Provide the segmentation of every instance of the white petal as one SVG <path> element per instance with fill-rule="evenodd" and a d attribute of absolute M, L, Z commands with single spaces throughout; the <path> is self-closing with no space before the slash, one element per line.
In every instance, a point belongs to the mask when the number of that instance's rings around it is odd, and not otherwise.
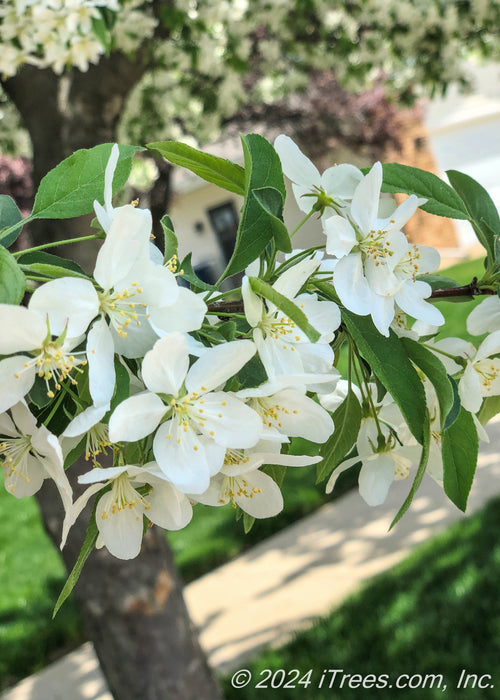
<path fill-rule="evenodd" d="M 121 289 L 126 289 L 130 290 L 132 286 L 140 287 L 142 290 L 139 301 L 152 306 L 163 306 L 175 303 L 178 297 L 179 289 L 174 275 L 168 268 L 152 263 L 150 259 L 134 264 L 128 273 L 126 278 L 114 285 L 116 290 Z"/>
<path fill-rule="evenodd" d="M 325 490 L 327 494 L 331 493 L 339 476 L 345 471 L 351 467 L 357 464 L 361 461 L 360 457 L 356 456 L 356 457 L 348 459 L 343 462 L 334 470 L 327 483 Z"/>
<path fill-rule="evenodd" d="M 164 480 L 158 479 L 154 481 L 152 492 L 145 498 L 149 503 L 149 507 L 146 507 L 145 515 L 154 523 L 168 530 L 178 530 L 186 526 L 192 518 L 192 507 L 187 496 L 179 491 L 171 484 Z"/>
<path fill-rule="evenodd" d="M 470 334 L 475 335 L 481 335 L 487 332 L 492 332 L 500 329 L 500 298 L 496 295 L 487 298 L 480 302 L 472 311 L 469 315 L 467 321 L 467 329 Z"/>
<path fill-rule="evenodd" d="M 320 261 L 316 259 L 305 259 L 283 273 L 273 285 L 273 289 L 290 299 L 294 298 L 308 279 L 319 266 Z"/>
<path fill-rule="evenodd" d="M 114 500 L 113 492 L 108 492 L 101 497 L 96 507 L 96 521 L 98 529 L 106 547 L 113 556 L 124 560 L 135 558 L 140 552 L 143 530 L 143 517 L 144 506 L 141 504 L 131 508 L 127 506 L 120 508 L 116 507 L 113 512 Z"/>
<path fill-rule="evenodd" d="M 130 465 L 122 465 L 124 466 L 110 467 L 106 468 L 96 467 L 78 477 L 78 482 L 82 484 L 102 483 L 113 479 L 125 472 L 130 472 L 131 468 Z"/>
<path fill-rule="evenodd" d="M 5 304 L 0 304 L 0 326 L 2 330 L 0 337 L 0 355 L 6 355 L 22 351 L 29 351 L 40 347 L 47 334 L 47 326 L 43 316 L 24 307 Z"/>
<path fill-rule="evenodd" d="M 326 252 L 331 255 L 341 258 L 350 252 L 357 242 L 355 232 L 351 224 L 345 218 L 338 215 L 334 215 L 323 220 L 323 230 L 327 237 L 326 248 Z"/>
<path fill-rule="evenodd" d="M 87 432 L 102 419 L 109 409 L 109 403 L 101 406 L 90 406 L 79 414 L 71 421 L 62 434 L 63 437 L 79 437 Z"/>
<path fill-rule="evenodd" d="M 294 300 L 305 314 L 310 324 L 319 332 L 323 335 L 332 335 L 327 341 L 333 340 L 333 332 L 340 326 L 341 320 L 341 314 L 338 306 L 334 301 L 318 300 L 315 294 L 301 294 Z"/>
<path fill-rule="evenodd" d="M 193 403 L 190 415 L 200 411 L 197 423 L 200 431 L 220 445 L 225 447 L 245 449 L 254 446 L 258 441 L 262 432 L 262 423 L 258 414 L 238 399 L 223 392 L 212 392 L 205 395 Z"/>
<path fill-rule="evenodd" d="M 209 465 L 209 459 L 213 460 L 213 452 L 208 455 L 205 449 L 207 439 L 202 436 L 196 435 L 191 428 L 185 432 L 176 421 L 166 421 L 157 431 L 153 444 L 153 451 L 159 467 L 166 477 L 170 481 L 183 493 L 199 494 L 207 490 L 209 485 L 211 472 L 215 469 Z M 226 449 L 220 446 L 218 469 L 222 466 Z"/>
<path fill-rule="evenodd" d="M 130 397 L 118 405 L 109 420 L 109 438 L 111 442 L 127 441 L 132 442 L 144 438 L 155 430 L 168 409 L 157 395 L 149 392 L 144 392 Z"/>
<path fill-rule="evenodd" d="M 142 374 L 143 380 L 148 389 L 152 392 L 170 394 L 176 397 L 186 377 L 189 366 L 189 357 L 187 340 L 181 333 L 173 333 L 157 341 L 152 349 L 145 356 L 142 365 Z"/>
<path fill-rule="evenodd" d="M 0 361 L 0 413 L 4 412 L 22 400 L 30 390 L 35 380 L 36 371 L 34 367 L 25 368 L 25 364 L 30 358 L 23 356 L 13 356 Z"/>
<path fill-rule="evenodd" d="M 499 330 L 492 333 L 485 338 L 479 346 L 476 354 L 475 361 L 478 361 L 496 354 L 500 353 L 500 330 Z"/>
<path fill-rule="evenodd" d="M 86 332 L 90 322 L 97 316 L 99 309 L 99 301 L 96 290 L 89 280 L 68 277 L 53 280 L 40 286 L 33 294 L 29 303 L 29 308 L 42 316 L 48 314 L 51 333 L 59 336 L 67 327 L 67 337 L 76 337 Z"/>
<path fill-rule="evenodd" d="M 359 492 L 368 505 L 373 506 L 381 505 L 385 501 L 390 487 L 394 479 L 394 462 L 391 456 L 384 454 L 379 454 L 367 459 L 363 464 L 359 476 Z"/>
<path fill-rule="evenodd" d="M 126 333 L 125 337 L 119 335 L 112 325 L 110 330 L 113 341 L 116 354 L 129 358 L 139 358 L 144 356 L 154 345 L 158 338 L 158 334 L 154 331 L 145 315 L 138 313 L 138 318 L 140 325 L 134 322 L 129 324 L 126 329 Z"/>
<path fill-rule="evenodd" d="M 411 195 L 400 204 L 392 214 L 390 218 L 381 224 L 381 227 L 385 230 L 400 230 L 408 221 L 412 217 L 419 205 L 419 203 L 425 203 L 426 200 L 422 201 L 418 199 L 415 195 Z"/>
<path fill-rule="evenodd" d="M 150 306 L 148 310 L 152 327 L 157 331 L 160 336 L 166 333 L 177 331 L 182 332 L 188 332 L 196 330 L 200 328 L 207 310 L 206 302 L 196 294 L 190 290 L 183 287 L 179 287 L 176 301 L 170 305 L 158 306 Z"/>
<path fill-rule="evenodd" d="M 31 413 L 24 400 L 12 407 L 11 412 L 12 418 L 19 432 L 25 435 L 33 435 L 37 429 L 37 423 L 35 418 Z"/>
<path fill-rule="evenodd" d="M 235 490 L 234 500 L 244 511 L 253 517 L 258 518 L 263 518 L 272 517 L 278 514 L 283 508 L 283 498 L 280 490 L 278 486 L 271 477 L 264 473 L 259 471 L 254 471 L 244 476 L 238 477 L 237 482 L 239 486 L 244 478 L 248 485 L 243 487 L 241 491 Z"/>
<path fill-rule="evenodd" d="M 363 265 L 360 253 L 354 253 L 346 256 L 339 260 L 334 270 L 333 279 L 335 289 L 343 305 L 350 310 L 359 315 L 366 315 L 370 313 L 371 309 L 371 297 L 373 294 L 363 273 Z"/>
<path fill-rule="evenodd" d="M 3 412 L 0 416 L 0 435 L 4 437 L 18 437 L 19 433 L 15 425 L 8 414 L 9 413 Z"/>
<path fill-rule="evenodd" d="M 389 336 L 389 328 L 394 316 L 394 298 L 389 296 L 387 297 L 373 294 L 371 298 L 372 307 L 371 312 L 371 316 L 375 326 L 381 334 L 387 337 Z"/>
<path fill-rule="evenodd" d="M 5 462 L 3 466 L 5 488 L 9 493 L 17 498 L 22 498 L 34 495 L 41 487 L 46 474 L 42 461 L 30 454 L 25 454 L 17 463 L 15 469 L 11 470 Z"/>
<path fill-rule="evenodd" d="M 61 448 L 56 435 L 48 434 L 46 438 L 47 442 L 52 446 L 52 455 L 44 458 L 42 462 L 47 474 L 55 483 L 61 497 L 65 511 L 68 512 L 72 504 L 72 489 L 63 467 L 63 457 Z"/>
<path fill-rule="evenodd" d="M 285 135 L 281 134 L 275 140 L 274 147 L 280 158 L 284 173 L 292 182 L 306 186 L 312 191 L 314 185 L 321 186 L 321 177 L 318 170 L 314 164 L 307 158 L 293 141 L 293 140 Z"/>
<path fill-rule="evenodd" d="M 269 405 L 270 411 L 268 415 L 262 415 L 263 422 L 274 427 L 284 434 L 291 437 L 301 437 L 319 443 L 325 442 L 331 435 L 334 429 L 333 421 L 327 411 L 310 398 L 296 391 L 287 389 L 277 393 L 265 401 L 265 405 Z"/>
<path fill-rule="evenodd" d="M 351 205 L 351 213 L 354 220 L 360 227 L 363 233 L 367 233 L 373 228 L 378 215 L 379 201 L 383 175 L 381 163 L 377 162 L 372 167 L 368 174 L 367 173 L 356 188 Z"/>
<path fill-rule="evenodd" d="M 107 237 L 98 254 L 94 271 L 94 278 L 105 290 L 109 290 L 126 277 L 137 260 L 144 260 L 149 258 L 149 237 L 152 223 L 150 211 L 134 208 L 131 204 L 116 210 Z"/>
<path fill-rule="evenodd" d="M 251 340 L 238 340 L 219 345 L 212 348 L 196 361 L 187 374 L 185 385 L 188 392 L 204 393 L 223 385 L 227 380 L 235 375 L 254 355 L 256 351 L 256 345 Z"/>
<path fill-rule="evenodd" d="M 103 488 L 103 483 L 94 483 L 77 499 L 66 513 L 62 529 L 62 534 L 60 548 L 61 550 L 64 546 L 70 529 L 87 504 L 90 498 L 97 492 Z"/>
<path fill-rule="evenodd" d="M 352 199 L 355 190 L 357 186 L 363 178 L 363 173 L 356 166 L 349 164 L 342 164 L 326 169 L 321 177 L 322 186 L 328 195 L 334 199 L 348 200 Z"/>
<path fill-rule="evenodd" d="M 395 301 L 402 310 L 420 320 L 432 325 L 439 326 L 443 324 L 445 320 L 440 310 L 424 299 L 430 296 L 432 290 L 428 284 L 422 281 L 418 280 L 414 282 L 408 281 L 401 287 L 395 295 Z"/>
<path fill-rule="evenodd" d="M 114 345 L 112 337 L 106 321 L 102 317 L 94 323 L 88 334 L 87 346 L 86 350 L 89 370 L 89 387 L 90 393 L 95 405 L 100 406 L 109 404 L 113 395 L 115 384 L 114 355 Z"/>
<path fill-rule="evenodd" d="M 244 305 L 244 310 L 246 318 L 250 326 L 255 327 L 261 321 L 264 308 L 262 300 L 251 288 L 248 277 L 244 275 L 242 282 L 241 292 Z"/>

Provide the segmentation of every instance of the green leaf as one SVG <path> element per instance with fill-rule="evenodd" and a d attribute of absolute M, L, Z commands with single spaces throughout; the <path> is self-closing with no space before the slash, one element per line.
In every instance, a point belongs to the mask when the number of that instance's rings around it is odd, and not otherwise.
<path fill-rule="evenodd" d="M 277 465 L 267 464 L 261 468 L 261 471 L 270 476 L 277 485 L 281 488 L 286 472 L 287 467 L 282 465 Z"/>
<path fill-rule="evenodd" d="M 22 301 L 25 290 L 25 276 L 13 256 L 4 248 L 0 246 L 0 303 L 18 305 Z"/>
<path fill-rule="evenodd" d="M 361 407 L 355 394 L 350 390 L 345 399 L 333 414 L 334 431 L 326 443 L 321 445 L 319 453 L 324 459 L 317 466 L 317 483 L 328 477 L 350 451 L 355 443 L 359 432 L 362 416 Z"/>
<path fill-rule="evenodd" d="M 246 181 L 245 186 L 245 201 L 235 243 L 233 254 L 221 279 L 240 272 L 259 256 L 270 241 L 274 239 L 279 250 L 291 252 L 291 244 L 288 232 L 281 218 L 282 209 L 286 194 L 280 159 L 270 143 L 255 133 L 241 138 L 244 152 Z"/>
<path fill-rule="evenodd" d="M 73 277 L 89 279 L 87 275 L 78 273 L 59 266 L 43 264 L 41 263 L 33 263 L 35 264 L 21 266 L 22 271 L 28 274 L 31 273 L 39 274 L 53 279 L 65 277 Z"/>
<path fill-rule="evenodd" d="M 160 221 L 164 235 L 164 263 L 167 263 L 174 255 L 178 256 L 178 240 L 173 227 L 172 221 L 168 215 L 164 215 Z"/>
<path fill-rule="evenodd" d="M 53 620 L 64 601 L 67 599 L 77 582 L 85 562 L 92 551 L 97 540 L 98 532 L 95 515 L 97 500 L 87 528 L 85 539 L 77 560 L 59 596 L 54 608 L 53 615 Z"/>
<path fill-rule="evenodd" d="M 385 387 L 398 405 L 412 433 L 419 443 L 424 444 L 423 427 L 427 409 L 426 408 L 425 394 L 422 383 L 408 356 L 400 339 L 391 330 L 389 337 L 382 336 L 377 330 L 369 317 L 358 316 L 342 308 L 342 318 L 361 355 L 368 363 L 374 373 Z"/>
<path fill-rule="evenodd" d="M 456 381 L 449 375 L 447 375 L 453 390 L 454 399 L 453 404 L 446 418 L 443 429 L 445 430 L 449 428 L 456 420 L 460 412 L 461 408 L 461 404 Z"/>
<path fill-rule="evenodd" d="M 444 366 L 440 360 L 430 351 L 419 343 L 409 338 L 402 338 L 402 342 L 412 362 L 420 368 L 433 385 L 438 399 L 440 410 L 440 425 L 443 430 L 447 418 L 454 403 L 454 391 L 448 375 Z"/>
<path fill-rule="evenodd" d="M 486 425 L 490 420 L 500 412 L 500 395 L 492 396 L 486 397 L 483 401 L 481 408 L 477 415 L 478 418 L 482 425 Z"/>
<path fill-rule="evenodd" d="M 34 404 L 41 409 L 47 406 L 51 403 L 53 399 L 47 395 L 47 386 L 45 381 L 43 378 L 36 376 L 34 383 L 28 394 L 28 398 L 30 402 Z"/>
<path fill-rule="evenodd" d="M 465 511 L 477 464 L 478 450 L 478 438 L 477 431 L 471 414 L 462 408 L 457 419 L 449 428 L 442 432 L 443 484 L 445 493 L 460 510 Z"/>
<path fill-rule="evenodd" d="M 110 403 L 110 410 L 111 412 L 123 401 L 130 395 L 130 377 L 128 371 L 120 361 L 116 355 L 114 360 L 115 378 L 116 376 L 114 393 Z"/>
<path fill-rule="evenodd" d="M 0 197 L 0 244 L 7 248 L 12 245 L 21 233 L 22 227 L 19 227 L 15 230 L 9 233 L 7 230 L 22 221 L 22 215 L 14 200 L 10 196 L 2 194 Z"/>
<path fill-rule="evenodd" d="M 408 509 L 412 502 L 415 494 L 420 486 L 426 469 L 429 457 L 431 436 L 429 415 L 426 411 L 423 435 L 423 445 L 420 459 L 416 474 L 409 493 L 407 497 L 390 525 L 389 530 L 401 519 Z"/>
<path fill-rule="evenodd" d="M 446 173 L 451 184 L 463 201 L 472 221 L 473 227 L 479 240 L 488 252 L 493 261 L 495 258 L 495 237 L 500 236 L 500 218 L 496 207 L 487 191 L 481 185 L 468 175 L 454 170 L 450 170 Z"/>
<path fill-rule="evenodd" d="M 64 468 L 65 470 L 72 466 L 80 456 L 84 453 L 86 446 L 87 435 L 83 435 L 80 440 L 74 448 L 72 448 L 66 456 L 64 462 Z"/>
<path fill-rule="evenodd" d="M 243 516 L 243 520 L 244 530 L 245 534 L 248 534 L 254 525 L 255 519 L 254 517 L 249 515 L 248 513 L 244 512 Z"/>
<path fill-rule="evenodd" d="M 272 286 L 258 278 L 250 277 L 249 282 L 253 291 L 268 300 L 276 306 L 304 332 L 312 343 L 316 342 L 322 336 L 316 329 L 312 327 L 304 313 L 293 302 L 283 295 L 275 290 Z"/>
<path fill-rule="evenodd" d="M 384 163 L 382 192 L 415 194 L 428 200 L 420 209 L 435 215 L 457 219 L 469 219 L 468 213 L 462 201 L 453 189 L 437 176 L 424 170 L 396 163 Z"/>
<path fill-rule="evenodd" d="M 206 283 L 200 280 L 193 269 L 191 261 L 192 253 L 189 253 L 183 260 L 178 269 L 182 272 L 182 278 L 188 282 L 194 287 L 198 290 L 203 291 L 214 291 L 214 286 Z"/>
<path fill-rule="evenodd" d="M 56 219 L 75 217 L 92 212 L 94 200 L 103 201 L 104 183 L 104 175 L 113 144 L 100 144 L 92 148 L 79 150 L 63 161 L 48 173 L 42 180 L 35 198 L 34 207 L 30 218 L 35 219 L 51 218 Z M 120 154 L 113 180 L 113 193 L 117 192 L 125 183 L 130 172 L 131 164 L 134 153 L 144 149 L 140 147 L 127 145 L 119 145 Z"/>
<path fill-rule="evenodd" d="M 22 265 L 43 264 L 55 266 L 62 268 L 68 271 L 72 271 L 81 276 L 86 276 L 84 270 L 77 263 L 72 260 L 60 257 L 56 255 L 48 253 L 44 251 L 35 251 L 21 254 L 17 258 L 17 262 Z"/>
<path fill-rule="evenodd" d="M 190 170 L 206 181 L 239 195 L 244 195 L 245 189 L 245 172 L 242 167 L 226 159 L 205 153 L 185 144 L 171 141 L 147 143 L 147 149 L 158 151 L 161 155 L 172 163 Z"/>

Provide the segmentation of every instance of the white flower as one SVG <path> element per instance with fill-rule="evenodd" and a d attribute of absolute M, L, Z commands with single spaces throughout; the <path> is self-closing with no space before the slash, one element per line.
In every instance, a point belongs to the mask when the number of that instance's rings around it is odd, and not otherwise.
<path fill-rule="evenodd" d="M 186 496 L 182 494 L 170 483 L 164 479 L 156 464 L 152 462 L 141 467 L 130 465 L 108 468 L 95 468 L 78 478 L 79 483 L 92 484 L 75 502 L 64 523 L 61 548 L 64 546 L 69 530 L 93 494 L 111 485 L 111 490 L 103 494 L 99 500 L 96 510 L 96 523 L 99 531 L 100 539 L 112 555 L 121 559 L 130 559 L 139 555 L 143 533 L 143 519 L 144 515 L 152 522 L 168 530 L 177 530 L 183 528 L 192 518 L 192 508 Z M 153 488 L 145 497 L 136 490 L 144 484 L 148 484 Z"/>
<path fill-rule="evenodd" d="M 219 471 L 222 466 L 226 448 L 248 448 L 256 444 L 262 432 L 262 426 L 258 415 L 236 397 L 217 389 L 238 372 L 255 353 L 255 345 L 249 340 L 234 341 L 211 348 L 189 368 L 189 350 L 185 337 L 179 333 L 173 333 L 156 343 L 152 350 L 147 353 L 142 363 L 142 375 L 147 391 L 127 399 L 114 410 L 109 423 L 109 435 L 112 442 L 123 440 L 137 441 L 157 430 L 152 446 L 155 458 L 166 477 L 184 493 L 201 493 L 207 489 L 210 477 Z"/>
<path fill-rule="evenodd" d="M 346 206 L 351 199 L 357 184 L 361 181 L 363 176 L 360 170 L 355 166 L 348 164 L 337 165 L 329 168 L 321 175 L 315 165 L 300 150 L 293 140 L 282 134 L 275 139 L 274 146 L 281 160 L 284 174 L 292 181 L 292 186 L 299 208 L 308 214 L 317 202 L 318 195 L 322 195 L 321 201 L 326 204 L 330 199 L 330 206 L 337 210 Z"/>
<path fill-rule="evenodd" d="M 459 397 L 464 408 L 474 414 L 480 410 L 483 397 L 500 395 L 500 358 L 490 357 L 500 353 L 500 330 L 492 333 L 483 341 L 477 349 L 471 343 L 459 338 L 445 338 L 433 343 L 429 342 L 430 349 L 435 351 L 449 373 L 454 374 L 462 370 L 462 366 L 447 356 L 450 355 L 465 360 L 463 372 L 458 384 Z"/>
<path fill-rule="evenodd" d="M 242 280 L 242 294 L 247 321 L 254 328 L 253 335 L 260 359 L 271 382 L 281 375 L 295 377 L 303 376 L 303 381 L 310 390 L 321 390 L 321 383 L 336 381 L 338 373 L 333 367 L 334 354 L 329 344 L 334 339 L 334 332 L 339 326 L 341 321 L 339 308 L 334 302 L 319 300 L 315 294 L 298 294 L 301 288 L 320 263 L 319 259 L 306 259 L 283 273 L 273 285 L 273 289 L 294 302 L 306 316 L 311 325 L 322 335 L 314 345 L 302 330 L 278 308 L 268 301 L 264 304 L 264 300 L 252 290 L 247 275 Z"/>
<path fill-rule="evenodd" d="M 485 333 L 491 333 L 500 329 L 500 298 L 496 295 L 490 296 L 483 300 L 472 310 L 467 319 L 467 331 L 472 335 L 481 335 Z"/>
<path fill-rule="evenodd" d="M 83 436 L 86 435 L 85 448 L 85 460 L 91 459 L 95 467 L 99 466 L 98 456 L 101 454 L 107 455 L 106 448 L 111 446 L 109 439 L 107 424 L 101 422 L 105 415 L 109 410 L 109 404 L 97 407 L 93 405 L 87 408 L 76 416 L 68 425 L 61 435 L 61 442 L 65 456 L 74 448 L 79 444 Z"/>
<path fill-rule="evenodd" d="M 58 488 L 65 510 L 68 510 L 72 502 L 72 490 L 64 470 L 62 452 L 57 437 L 48 431 L 44 425 L 37 427 L 36 421 L 25 403 L 21 401 L 11 408 L 11 419 L 7 413 L 0 414 L 0 453 L 3 457 L 3 468 L 6 490 L 17 498 L 31 496 L 40 489 L 45 478 L 52 478 Z"/>
<path fill-rule="evenodd" d="M 193 496 L 194 500 L 198 501 L 207 505 L 220 506 L 231 502 L 234 507 L 239 506 L 243 511 L 256 518 L 264 518 L 276 516 L 283 508 L 283 499 L 279 486 L 270 476 L 259 470 L 260 466 L 267 464 L 299 467 L 314 464 L 322 459 L 318 456 L 314 457 L 308 456 L 280 454 L 281 444 L 275 441 L 262 440 L 255 447 L 248 450 L 227 450 L 223 466 L 219 474 L 212 477 L 208 490 L 199 496 Z"/>
<path fill-rule="evenodd" d="M 349 468 L 360 462 L 362 463 L 358 481 L 360 494 L 367 504 L 371 506 L 381 505 L 385 501 L 390 487 L 394 480 L 408 478 L 411 465 L 418 462 L 421 447 L 414 445 L 401 445 L 395 438 L 391 436 L 388 427 L 382 424 L 381 430 L 386 442 L 382 447 L 378 448 L 378 431 L 375 421 L 371 419 L 363 422 L 356 443 L 358 456 L 345 460 L 335 469 L 327 483 L 326 492 L 330 493 L 333 489 L 339 475 Z"/>
<path fill-rule="evenodd" d="M 48 396 L 54 397 L 53 387 L 59 390 L 61 383 L 70 376 L 72 382 L 77 382 L 70 374 L 77 365 L 84 362 L 83 353 L 72 353 L 73 349 L 81 342 L 82 338 L 69 338 L 64 328 L 60 331 L 61 335 L 53 341 L 51 333 L 55 331 L 50 326 L 46 317 L 35 310 L 13 305 L 0 304 L 0 324 L 4 330 L 0 339 L 0 355 L 8 355 L 21 352 L 27 352 L 31 355 L 14 355 L 0 361 L 0 412 L 4 412 L 20 401 L 31 389 L 37 375 L 45 380 Z M 68 319 L 68 326 L 73 322 Z"/>
<path fill-rule="evenodd" d="M 61 332 L 70 318 L 74 318 L 73 325 L 81 332 L 97 317 L 88 334 L 87 343 L 90 392 L 96 406 L 108 404 L 111 399 L 115 384 L 114 353 L 133 358 L 141 357 L 151 348 L 158 337 L 149 322 L 150 311 L 155 308 L 155 324 L 167 323 L 173 315 L 172 326 L 176 326 L 175 319 L 182 318 L 181 330 L 191 330 L 200 326 L 207 306 L 188 290 L 180 290 L 171 271 L 160 265 L 156 265 L 149 259 L 149 238 L 151 227 L 151 212 L 127 205 L 115 211 L 106 239 L 98 254 L 94 274 L 95 279 L 103 291 L 97 291 L 90 281 L 71 278 L 57 279 L 43 285 L 34 292 L 29 307 L 48 315 L 51 327 Z"/>
<path fill-rule="evenodd" d="M 324 220 L 324 229 L 327 237 L 326 252 L 340 258 L 333 271 L 333 282 L 339 298 L 346 308 L 360 315 L 371 315 L 375 325 L 382 334 L 387 336 L 395 313 L 395 303 L 403 311 L 429 323 L 439 324 L 445 321 L 438 310 L 423 301 L 432 291 L 428 284 L 415 278 L 419 274 L 434 270 L 439 263 L 439 256 L 434 249 L 424 246 L 410 247 L 401 229 L 423 201 L 412 194 L 386 219 L 380 219 L 378 215 L 382 177 L 382 166 L 377 162 L 356 188 L 348 217 L 334 215 Z"/>
<path fill-rule="evenodd" d="M 280 436 L 295 437 L 301 437 L 319 443 L 324 443 L 333 433 L 334 425 L 331 417 L 326 410 L 313 400 L 305 395 L 303 387 L 291 388 L 284 388 L 278 383 L 267 382 L 258 387 L 245 389 L 236 392 L 235 396 L 247 401 L 250 407 L 261 417 L 264 429 L 263 438 L 283 440 Z"/>

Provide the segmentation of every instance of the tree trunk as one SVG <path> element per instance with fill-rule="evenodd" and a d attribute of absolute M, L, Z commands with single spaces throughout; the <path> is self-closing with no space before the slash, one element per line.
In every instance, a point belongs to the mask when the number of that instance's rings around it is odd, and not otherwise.
<path fill-rule="evenodd" d="M 136 559 L 124 561 L 112 557 L 105 548 L 93 552 L 86 562 L 81 577 L 74 590 L 88 636 L 93 642 L 110 689 L 116 700 L 221 700 L 222 696 L 200 647 L 183 598 L 181 581 L 175 566 L 172 553 L 161 530 L 153 526 L 145 535 L 141 552 Z M 44 526 L 55 546 L 59 543 L 62 523 L 59 496 L 53 482 L 47 481 L 38 495 Z M 62 555 L 69 572 L 78 557 L 90 513 L 88 508 L 74 526 Z M 88 470 L 88 463 L 81 461 L 71 468 L 74 477 L 80 465 L 80 472 Z"/>
<path fill-rule="evenodd" d="M 121 561 L 112 557 L 105 549 L 93 552 L 85 565 L 75 592 L 89 636 L 92 640 L 111 690 L 117 700 L 216 700 L 222 697 L 197 641 L 182 595 L 182 586 L 169 548 L 162 533 L 153 529 L 146 534 L 141 555 L 133 561 Z M 74 70 L 60 79 L 50 71 L 24 66 L 17 75 L 5 82 L 5 90 L 19 110 L 32 139 L 35 189 L 45 173 L 76 149 L 92 147 L 98 143 L 115 141 L 117 123 L 126 97 L 147 67 L 140 59 L 132 62 L 122 55 L 112 54 L 84 73 Z M 63 516 L 59 497 L 51 483 L 46 483 L 38 498 L 45 527 L 54 543 L 59 543 Z M 80 219 L 40 222 L 32 230 L 35 244 L 82 235 Z M 67 569 L 72 570 L 85 535 L 85 525 L 80 519 L 71 530 L 63 556 Z M 65 246 L 64 255 L 76 254 L 81 263 L 82 246 L 75 246 L 75 252 Z M 90 261 L 96 259 L 94 250 L 87 248 L 89 256 L 83 263 L 84 267 L 92 269 Z M 73 482 L 77 471 L 72 466 L 69 475 Z M 168 188 L 168 169 L 164 178 Z"/>

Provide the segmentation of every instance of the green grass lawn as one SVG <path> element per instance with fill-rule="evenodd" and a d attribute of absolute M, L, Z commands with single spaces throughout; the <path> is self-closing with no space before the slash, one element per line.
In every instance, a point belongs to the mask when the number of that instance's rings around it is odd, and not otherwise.
<path fill-rule="evenodd" d="M 319 689 L 312 683 L 307 689 L 300 685 L 293 689 L 267 689 L 273 698 L 284 700 L 301 697 L 313 700 L 361 700 L 390 697 L 459 700 L 481 699 L 498 700 L 500 692 L 500 598 L 498 594 L 500 575 L 500 540 L 499 536 L 500 502 L 497 498 L 472 517 L 463 520 L 418 548 L 399 565 L 375 578 L 312 628 L 296 635 L 295 639 L 282 648 L 265 651 L 253 662 L 244 664 L 258 681 L 264 669 L 297 669 L 303 672 L 314 668 L 311 678 L 317 683 L 324 669 L 343 669 L 345 673 L 380 676 L 388 673 L 393 680 L 400 674 L 442 674 L 447 687 L 445 693 L 439 687 L 430 688 L 430 678 L 426 689 L 386 690 L 345 688 Z M 456 688 L 462 669 L 478 675 L 491 674 L 494 688 L 476 689 Z M 227 700 L 249 700 L 264 697 L 264 689 L 232 689 L 229 679 L 225 679 L 224 688 Z"/>
<path fill-rule="evenodd" d="M 75 644 L 82 640 L 82 627 L 77 611 L 71 601 L 65 604 L 53 623 L 51 619 L 52 610 L 64 580 L 63 568 L 58 556 L 42 530 L 36 504 L 32 499 L 16 500 L 0 487 L 0 508 L 3 516 L 0 534 L 0 672 L 0 689 L 16 679 L 27 675 L 45 665 L 52 654 L 66 645 Z M 242 522 L 234 523 L 234 512 L 231 507 L 215 508 L 196 506 L 194 519 L 184 530 L 168 534 L 184 579 L 190 581 L 235 556 L 245 549 L 315 509 L 327 500 L 322 485 L 315 486 L 315 467 L 287 470 L 284 486 L 285 510 L 278 517 L 256 522 L 249 535 L 244 535 Z M 441 302 L 440 306 L 450 322 L 446 335 L 463 334 L 466 320 L 472 304 Z M 449 269 L 446 274 L 465 284 L 481 272 L 481 262 L 471 260 Z M 333 496 L 338 497 L 356 481 L 356 474 L 350 470 L 340 477 Z"/>

